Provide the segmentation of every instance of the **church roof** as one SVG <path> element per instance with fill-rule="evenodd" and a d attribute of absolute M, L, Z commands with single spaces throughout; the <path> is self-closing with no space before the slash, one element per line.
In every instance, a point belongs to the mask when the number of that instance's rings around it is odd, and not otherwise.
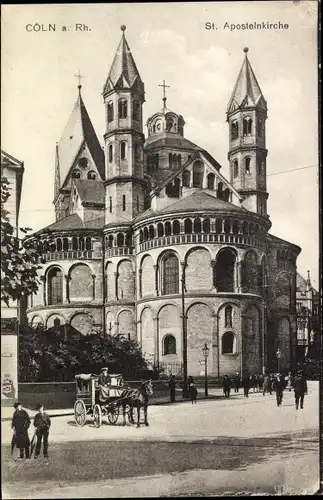
<path fill-rule="evenodd" d="M 125 30 L 125 26 L 121 26 L 122 36 L 105 84 L 104 86 L 103 93 L 108 92 L 119 85 L 123 88 L 131 88 L 137 79 L 141 80 L 139 72 L 136 66 L 135 62 L 124 34 Z"/>
<path fill-rule="evenodd" d="M 74 184 L 78 192 L 82 202 L 93 204 L 100 204 L 104 205 L 105 202 L 104 189 L 103 183 L 101 181 L 93 180 L 88 180 L 74 179 Z"/>
<path fill-rule="evenodd" d="M 298 251 L 299 254 L 301 252 L 301 248 L 298 246 L 288 241 L 278 237 L 269 233 L 267 235 L 268 240 L 275 244 L 283 244 L 293 248 L 293 249 Z"/>
<path fill-rule="evenodd" d="M 145 149 L 150 148 L 159 148 L 166 147 L 178 149 L 186 149 L 196 151 L 202 151 L 202 148 L 201 148 L 192 142 L 178 134 L 167 132 L 162 132 L 157 135 L 153 135 L 148 137 L 145 142 Z"/>
<path fill-rule="evenodd" d="M 238 212 L 241 216 L 241 213 L 245 214 L 250 213 L 247 209 L 235 205 L 215 197 L 212 195 L 199 190 L 192 193 L 192 194 L 174 202 L 170 205 L 161 209 L 156 212 L 151 209 L 146 210 L 135 219 L 136 222 L 145 218 L 149 218 L 149 217 L 171 213 L 193 212 L 199 212 L 207 210 L 229 212 Z"/>
<path fill-rule="evenodd" d="M 105 172 L 104 167 L 104 154 L 85 106 L 80 91 L 78 97 L 65 129 L 56 149 L 56 179 L 61 181 L 60 188 L 65 181 L 66 177 L 69 172 L 82 145 L 86 143 L 95 164 L 103 181 Z"/>
<path fill-rule="evenodd" d="M 257 105 L 262 97 L 263 103 L 263 107 L 266 108 L 266 103 L 259 85 L 250 63 L 247 54 L 248 50 L 246 47 L 244 50 L 245 54 L 245 58 L 241 68 L 232 94 L 228 104 L 227 111 L 228 113 L 242 106 L 248 107 L 249 106 L 253 107 Z"/>
<path fill-rule="evenodd" d="M 83 222 L 78 214 L 71 214 L 39 230 L 36 234 L 41 234 L 45 232 L 56 232 L 66 230 L 92 229 L 102 229 L 104 225 L 105 221 L 104 213 L 101 218 L 97 218 L 91 221 Z"/>

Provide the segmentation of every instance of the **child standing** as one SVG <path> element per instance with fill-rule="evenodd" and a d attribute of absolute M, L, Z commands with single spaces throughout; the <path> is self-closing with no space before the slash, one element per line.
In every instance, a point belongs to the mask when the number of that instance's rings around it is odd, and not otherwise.
<path fill-rule="evenodd" d="M 196 404 L 197 402 L 197 398 L 198 392 L 194 384 L 192 382 L 190 385 L 190 396 L 192 404 L 194 403 Z"/>
<path fill-rule="evenodd" d="M 48 441 L 49 431 L 51 423 L 50 417 L 48 415 L 44 410 L 44 406 L 40 404 L 37 407 L 38 412 L 34 419 L 34 426 L 36 430 L 36 434 L 37 440 L 35 452 L 35 458 L 38 458 L 41 448 L 41 444 L 43 439 L 43 450 L 44 458 L 48 458 Z"/>

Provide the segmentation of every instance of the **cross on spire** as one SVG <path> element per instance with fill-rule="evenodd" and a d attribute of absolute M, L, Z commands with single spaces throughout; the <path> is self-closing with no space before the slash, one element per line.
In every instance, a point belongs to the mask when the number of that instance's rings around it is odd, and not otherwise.
<path fill-rule="evenodd" d="M 158 86 L 163 88 L 163 105 L 165 109 L 166 107 L 166 99 L 167 101 L 166 94 L 166 88 L 170 88 L 171 87 L 165 84 L 165 80 L 163 80 L 163 84 L 161 85 L 159 84 Z"/>
<path fill-rule="evenodd" d="M 79 69 L 78 74 L 74 75 L 77 79 L 78 77 L 78 87 L 79 91 L 80 91 L 82 87 L 81 83 L 81 79 L 85 78 L 84 77 L 83 74 L 82 76 Z"/>

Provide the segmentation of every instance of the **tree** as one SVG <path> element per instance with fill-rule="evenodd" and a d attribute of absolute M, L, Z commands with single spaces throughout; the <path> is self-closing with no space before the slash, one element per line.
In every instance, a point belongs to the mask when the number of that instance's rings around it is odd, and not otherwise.
<path fill-rule="evenodd" d="M 39 283 L 37 272 L 41 267 L 39 264 L 40 251 L 39 253 L 39 243 L 37 238 L 29 239 L 23 241 L 16 235 L 16 231 L 10 222 L 9 217 L 10 212 L 5 209 L 5 204 L 10 196 L 10 183 L 3 173 L 1 168 L 1 300 L 8 305 L 10 300 L 16 300 L 38 291 Z M 21 228 L 20 231 L 25 234 L 32 230 L 29 228 Z"/>
<path fill-rule="evenodd" d="M 156 374 L 148 371 L 147 363 L 142 354 L 140 347 L 135 341 L 127 339 L 120 335 L 104 337 L 100 331 L 84 336 L 68 325 L 55 328 L 47 329 L 42 325 L 21 327 L 19 341 L 19 381 L 73 381 L 76 373 L 88 373 L 99 374 L 102 367 L 107 366 L 110 373 L 121 373 L 125 379 L 137 379 L 150 374 L 154 379 Z"/>

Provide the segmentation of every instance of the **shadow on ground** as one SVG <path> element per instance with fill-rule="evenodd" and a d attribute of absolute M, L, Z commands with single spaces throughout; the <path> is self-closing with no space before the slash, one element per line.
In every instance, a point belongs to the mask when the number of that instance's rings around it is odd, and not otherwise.
<path fill-rule="evenodd" d="M 242 438 L 222 437 L 211 441 L 202 439 L 197 442 L 179 442 L 101 441 L 88 441 L 53 443 L 49 447 L 50 460 L 38 459 L 23 460 L 15 461 L 10 455 L 9 446 L 2 446 L 2 481 L 5 482 L 44 481 L 93 481 L 97 480 L 181 472 L 197 469 L 242 470 L 253 464 L 265 462 L 272 457 L 279 455 L 283 458 L 296 452 L 299 455 L 307 452 L 311 449 L 318 450 L 318 434 L 311 431 L 307 431 L 300 433 L 293 433 L 265 438 Z"/>

